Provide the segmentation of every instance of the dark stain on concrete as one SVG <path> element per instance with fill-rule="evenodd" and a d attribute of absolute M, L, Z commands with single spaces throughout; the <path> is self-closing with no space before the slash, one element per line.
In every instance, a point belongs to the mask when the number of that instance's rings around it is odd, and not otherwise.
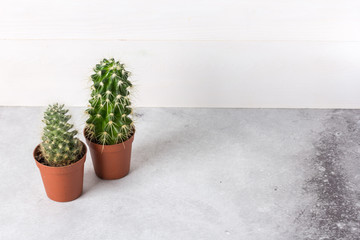
<path fill-rule="evenodd" d="M 135 117 L 140 118 L 144 116 L 144 113 L 135 112 L 134 115 Z"/>
<path fill-rule="evenodd" d="M 304 232 L 299 239 L 314 240 L 360 240 L 360 209 L 357 203 L 359 194 L 351 184 L 345 166 L 348 161 L 349 156 L 353 157 L 354 155 L 348 154 L 350 143 L 360 142 L 359 128 L 357 117 L 358 112 L 334 111 L 328 122 L 326 123 L 327 129 L 321 133 L 318 140 L 314 145 L 315 154 L 311 161 L 311 165 L 314 170 L 314 174 L 306 183 L 304 188 L 307 194 L 315 195 L 316 199 L 314 205 L 301 212 L 297 218 L 301 218 L 300 224 L 304 225 Z M 360 161 L 360 159 L 354 159 L 354 161 Z"/>
<path fill-rule="evenodd" d="M 354 232 L 359 226 L 359 213 L 352 195 L 345 172 L 342 165 L 343 163 L 344 154 L 339 148 L 338 138 L 335 133 L 330 131 L 323 134 L 318 143 L 315 147 L 316 151 L 316 156 L 314 159 L 314 165 L 317 169 L 316 174 L 313 178 L 308 181 L 308 189 L 313 189 L 316 194 L 317 198 L 316 204 L 311 212 L 311 222 L 318 231 L 314 239 L 356 239 L 360 239 Z"/>

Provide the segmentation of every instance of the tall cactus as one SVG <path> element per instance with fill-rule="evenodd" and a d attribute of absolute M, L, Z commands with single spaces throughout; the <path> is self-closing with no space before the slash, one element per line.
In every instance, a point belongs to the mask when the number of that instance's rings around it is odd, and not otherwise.
<path fill-rule="evenodd" d="M 43 121 L 45 124 L 43 131 L 42 139 L 42 143 L 40 145 L 41 154 L 43 159 L 48 165 L 53 166 L 61 166 L 68 165 L 80 159 L 82 151 L 83 146 L 79 139 L 75 137 L 78 131 L 74 130 L 71 130 L 74 126 L 68 122 L 71 117 L 68 113 L 68 109 L 64 109 L 64 105 L 60 105 L 57 103 L 53 105 L 50 105 L 44 113 L 44 117 Z"/>
<path fill-rule="evenodd" d="M 129 97 L 130 93 L 129 88 L 131 88 L 132 84 L 128 79 L 130 75 L 130 72 L 126 71 L 124 65 L 118 61 L 111 59 L 104 59 L 93 69 L 95 73 L 91 77 L 93 84 L 91 87 L 91 99 L 89 100 L 90 106 L 86 111 L 88 113 L 89 117 L 86 122 L 85 134 L 87 138 L 96 143 L 104 145 L 111 145 L 123 142 L 131 137 L 135 130 L 133 122 L 130 116 L 132 112 L 131 103 Z"/>

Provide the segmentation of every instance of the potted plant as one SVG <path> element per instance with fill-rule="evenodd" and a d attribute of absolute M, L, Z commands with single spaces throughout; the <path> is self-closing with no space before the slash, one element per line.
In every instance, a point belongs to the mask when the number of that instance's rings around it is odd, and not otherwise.
<path fill-rule="evenodd" d="M 68 113 L 68 109 L 64 109 L 64 105 L 57 104 L 50 105 L 44 113 L 44 117 L 43 121 L 45 125 L 42 136 L 42 142 L 35 149 L 33 154 L 36 164 L 39 168 L 47 196 L 54 201 L 63 202 L 74 200 L 82 194 L 83 184 L 84 163 L 86 158 L 86 145 L 76 137 L 78 131 L 72 130 L 73 125 L 68 122 L 71 117 Z"/>
<path fill-rule="evenodd" d="M 131 156 L 132 143 L 134 139 L 135 129 L 133 121 L 130 116 L 132 113 L 131 103 L 129 97 L 132 84 L 129 80 L 130 72 L 126 71 L 124 65 L 113 59 L 104 59 L 94 67 L 94 73 L 91 77 L 93 84 L 91 87 L 91 99 L 89 100 L 90 106 L 86 111 L 89 117 L 86 122 L 86 126 L 84 130 L 84 134 L 91 153 L 94 169 L 97 176 L 103 179 L 118 179 L 124 177 L 129 173 Z"/>

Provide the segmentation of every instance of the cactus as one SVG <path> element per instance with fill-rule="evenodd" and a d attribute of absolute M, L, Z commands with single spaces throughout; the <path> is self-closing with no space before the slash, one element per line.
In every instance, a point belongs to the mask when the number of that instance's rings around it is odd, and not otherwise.
<path fill-rule="evenodd" d="M 104 59 L 93 69 L 95 73 L 91 77 L 93 84 L 91 87 L 91 99 L 89 100 L 90 106 L 86 111 L 90 117 L 86 120 L 85 135 L 86 137 L 93 142 L 104 145 L 111 145 L 120 143 L 125 141 L 133 135 L 135 130 L 133 121 L 130 116 L 132 112 L 131 103 L 129 97 L 132 84 L 128 79 L 130 75 L 130 72 L 126 71 L 124 65 L 118 61 L 111 59 Z"/>
<path fill-rule="evenodd" d="M 81 158 L 82 150 L 83 145 L 79 139 L 75 137 L 78 131 L 74 130 L 71 130 L 74 126 L 68 122 L 72 115 L 68 115 L 68 110 L 64 109 L 64 105 L 59 105 L 57 102 L 55 105 L 50 105 L 44 113 L 44 117 L 43 121 L 45 124 L 43 131 L 42 139 L 42 143 L 40 145 L 41 154 L 42 158 L 47 165 L 54 166 L 63 166 L 68 165 L 75 162 Z"/>

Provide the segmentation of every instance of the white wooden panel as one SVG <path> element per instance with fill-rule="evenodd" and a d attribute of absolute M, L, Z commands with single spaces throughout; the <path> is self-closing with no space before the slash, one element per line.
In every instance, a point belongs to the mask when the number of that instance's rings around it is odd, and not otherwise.
<path fill-rule="evenodd" d="M 225 0 L 187 0 L 177 1 L 155 0 L 128 0 L 124 1 L 108 0 L 2 0 L 0 10 L 0 39 L 110 39 L 155 40 L 295 40 L 335 40 L 356 41 L 360 40 L 360 1 L 356 0 Z"/>
<path fill-rule="evenodd" d="M 139 41 L 135 42 L 121 41 L 90 41 L 86 40 L 68 41 L 64 40 L 50 41 L 11 41 L 1 40 L 0 45 L 0 60 L 1 72 L 0 105 L 44 105 L 56 101 L 64 102 L 69 105 L 82 106 L 87 104 L 89 83 L 87 78 L 91 73 L 91 68 L 103 57 L 113 57 L 123 60 L 134 74 L 133 79 L 136 85 L 135 99 L 137 106 L 168 107 L 284 107 L 360 108 L 360 42 L 264 42 L 222 41 L 218 42 L 180 41 Z"/>

